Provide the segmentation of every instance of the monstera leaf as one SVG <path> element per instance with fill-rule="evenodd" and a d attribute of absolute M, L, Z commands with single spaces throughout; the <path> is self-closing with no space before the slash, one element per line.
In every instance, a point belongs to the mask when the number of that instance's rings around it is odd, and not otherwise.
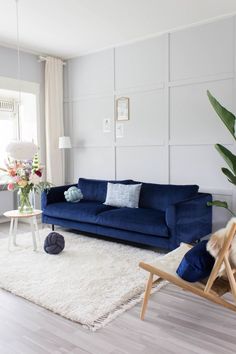
<path fill-rule="evenodd" d="M 236 141 L 235 132 L 235 124 L 236 118 L 234 114 L 229 111 L 218 102 L 212 95 L 209 90 L 207 90 L 207 94 L 210 101 L 215 111 L 218 115 Z"/>

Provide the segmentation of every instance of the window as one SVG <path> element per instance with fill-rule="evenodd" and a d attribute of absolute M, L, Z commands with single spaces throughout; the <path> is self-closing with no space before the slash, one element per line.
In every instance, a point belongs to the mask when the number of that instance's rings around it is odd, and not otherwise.
<path fill-rule="evenodd" d="M 17 139 L 17 124 L 16 103 L 14 99 L 14 98 L 1 95 L 0 98 L 0 153 L 0 166 L 4 166 L 5 150 L 6 145 L 10 142 L 9 141 Z"/>
<path fill-rule="evenodd" d="M 18 92 L 14 91 L 0 89 L 0 166 L 4 166 L 5 153 L 5 149 L 7 145 L 10 141 L 20 139 L 24 141 L 32 141 L 37 144 L 37 116 L 36 95 L 29 93 L 21 93 L 21 104 L 18 110 Z M 9 102 L 9 105 L 1 105 L 1 101 Z M 11 107 L 10 101 L 12 103 Z"/>
<path fill-rule="evenodd" d="M 19 135 L 21 139 L 21 140 L 35 142 L 33 143 L 37 144 L 37 118 L 36 99 L 36 95 L 27 93 L 23 93 L 21 99 L 20 116 L 19 125 L 20 123 Z"/>

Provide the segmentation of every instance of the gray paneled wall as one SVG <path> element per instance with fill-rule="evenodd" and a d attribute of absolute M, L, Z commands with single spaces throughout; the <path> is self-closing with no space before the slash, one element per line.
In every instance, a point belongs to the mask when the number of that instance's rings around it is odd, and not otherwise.
<path fill-rule="evenodd" d="M 67 133 L 72 136 L 73 148 L 67 162 L 68 182 L 76 181 L 79 176 L 95 178 L 132 178 L 136 180 L 161 183 L 196 183 L 200 185 L 201 190 L 212 192 L 216 198 L 227 199 L 230 205 L 235 208 L 235 194 L 233 186 L 228 183 L 219 169 L 224 163 L 213 147 L 216 142 L 226 144 L 231 148 L 235 147 L 233 140 L 211 108 L 206 95 L 206 90 L 210 89 L 229 109 L 235 110 L 235 17 L 190 28 L 132 44 L 69 60 L 65 74 L 65 126 Z M 116 138 L 115 99 L 122 96 L 130 97 L 130 120 L 122 122 L 124 129 L 124 137 Z M 215 213 L 216 227 L 229 216 L 218 209 Z M 103 121 L 108 118 L 111 122 L 111 132 L 103 132 Z"/>

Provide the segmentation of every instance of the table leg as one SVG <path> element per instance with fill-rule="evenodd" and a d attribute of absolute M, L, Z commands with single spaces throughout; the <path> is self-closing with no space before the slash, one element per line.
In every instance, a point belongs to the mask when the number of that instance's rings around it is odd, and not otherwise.
<path fill-rule="evenodd" d="M 16 242 L 16 238 L 18 223 L 18 218 L 15 218 L 14 220 L 13 235 L 13 245 L 16 246 L 17 246 Z"/>
<path fill-rule="evenodd" d="M 35 215 L 34 220 L 35 230 L 36 232 L 38 241 L 40 246 L 41 246 L 41 239 L 40 235 L 37 221 L 37 217 Z"/>
<path fill-rule="evenodd" d="M 35 227 L 33 218 L 30 218 L 31 229 L 32 235 L 33 246 L 33 250 L 36 251 L 37 249 L 37 245 L 35 233 Z"/>
<path fill-rule="evenodd" d="M 13 232 L 14 218 L 11 218 L 10 223 L 9 235 L 8 244 L 8 250 L 10 251 L 11 244 L 12 234 Z"/>

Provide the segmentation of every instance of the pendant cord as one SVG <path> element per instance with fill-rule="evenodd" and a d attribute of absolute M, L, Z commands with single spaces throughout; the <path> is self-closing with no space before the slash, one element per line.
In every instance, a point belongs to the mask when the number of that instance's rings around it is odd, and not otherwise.
<path fill-rule="evenodd" d="M 18 119 L 17 123 L 18 129 L 17 135 L 18 133 L 18 139 L 20 140 L 21 135 L 20 132 L 20 114 L 21 96 L 21 69 L 20 50 L 20 45 L 19 26 L 19 10 L 18 3 L 19 5 L 19 0 L 15 0 L 16 4 L 16 31 L 17 49 L 17 71 L 18 89 Z"/>

